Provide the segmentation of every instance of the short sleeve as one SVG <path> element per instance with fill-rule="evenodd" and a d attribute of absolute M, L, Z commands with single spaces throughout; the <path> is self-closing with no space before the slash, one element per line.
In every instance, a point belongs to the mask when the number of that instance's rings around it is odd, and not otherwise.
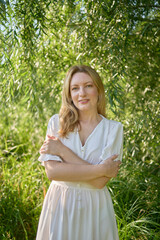
<path fill-rule="evenodd" d="M 122 161 L 123 149 L 123 126 L 120 122 L 110 121 L 109 126 L 109 128 L 107 142 L 106 146 L 104 148 L 100 157 L 100 162 L 98 163 L 102 164 L 104 160 L 105 160 L 115 154 L 117 154 L 119 155 L 117 159 L 115 159 L 115 161 L 119 160 Z"/>
<path fill-rule="evenodd" d="M 47 135 L 58 137 L 59 120 L 58 114 L 54 115 L 53 115 L 49 121 L 46 134 L 46 138 L 47 140 Z M 62 160 L 59 156 L 48 154 L 40 154 L 40 157 L 38 159 L 44 167 L 44 161 L 52 160 L 62 162 Z"/>

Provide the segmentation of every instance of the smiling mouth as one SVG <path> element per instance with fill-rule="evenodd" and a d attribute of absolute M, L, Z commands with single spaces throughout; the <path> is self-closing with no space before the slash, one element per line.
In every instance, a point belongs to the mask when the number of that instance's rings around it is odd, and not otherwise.
<path fill-rule="evenodd" d="M 90 100 L 86 99 L 82 99 L 84 100 L 79 100 L 79 103 L 85 104 L 86 103 Z"/>

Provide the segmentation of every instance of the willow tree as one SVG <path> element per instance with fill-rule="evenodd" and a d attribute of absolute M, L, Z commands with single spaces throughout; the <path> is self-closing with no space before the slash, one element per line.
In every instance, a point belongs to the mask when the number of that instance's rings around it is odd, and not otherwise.
<path fill-rule="evenodd" d="M 158 103 L 159 99 L 159 52 L 160 2 L 156 0 L 114 0 L 83 0 L 79 1 L 71 0 L 58 1 L 40 0 L 12 0 L 8 1 L 0 0 L 0 65 L 0 85 L 2 92 L 0 97 L 1 105 L 0 115 L 2 120 L 7 107 L 10 109 L 19 106 L 34 114 L 33 118 L 39 121 L 40 117 L 45 120 L 59 109 L 61 98 L 61 86 L 65 73 L 72 64 L 88 64 L 97 69 L 102 77 L 105 87 L 107 102 L 107 116 L 123 122 L 125 130 L 125 144 L 124 159 L 125 163 L 122 174 L 122 179 L 115 192 L 119 192 L 120 187 L 125 189 L 123 183 L 127 181 L 130 187 L 128 191 L 135 199 L 142 195 L 146 206 L 142 210 L 142 215 L 151 212 L 154 220 L 158 222 L 158 218 L 154 212 L 159 212 L 157 203 L 158 197 L 157 187 L 159 170 L 158 166 L 159 150 L 158 146 L 159 140 L 157 132 L 159 128 L 159 107 Z M 4 133 L 0 136 L 4 141 Z M 7 136 L 12 133 L 8 131 Z M 6 128 L 8 123 L 6 118 Z M 140 211 L 137 216 L 141 215 Z"/>

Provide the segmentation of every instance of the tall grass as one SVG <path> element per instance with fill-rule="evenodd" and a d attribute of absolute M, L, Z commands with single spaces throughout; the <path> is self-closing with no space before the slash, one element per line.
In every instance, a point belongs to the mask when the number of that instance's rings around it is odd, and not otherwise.
<path fill-rule="evenodd" d="M 0 119 L 0 134 L 1 138 L 0 159 L 1 174 L 0 177 L 1 184 L 0 221 L 0 239 L 5 240 L 31 240 L 35 239 L 39 216 L 41 211 L 42 203 L 49 184 L 43 168 L 38 161 L 38 152 L 44 138 L 47 125 L 48 115 L 43 119 L 39 118 L 26 110 L 25 106 L 16 106 L 14 107 L 2 108 Z M 158 194 L 157 190 L 158 178 L 153 175 L 150 182 L 147 181 L 150 174 L 144 166 L 137 165 L 136 161 L 131 164 L 127 161 L 127 155 L 124 155 L 124 161 L 118 178 L 112 180 L 108 185 L 114 204 L 119 231 L 120 240 L 156 240 L 160 239 L 158 220 L 159 222 L 158 211 Z"/>
<path fill-rule="evenodd" d="M 47 181 L 44 177 L 45 175 L 40 165 L 37 161 L 39 147 L 43 139 L 43 130 L 47 127 L 42 125 L 39 129 L 36 121 L 31 113 L 27 112 L 23 107 L 18 108 L 3 109 L 1 116 L 1 142 L 2 142 L 0 154 L 1 177 L 0 175 L 1 186 L 0 221 L 0 239 L 34 239 L 36 233 L 37 223 L 43 199 L 43 189 L 46 189 L 48 185 L 46 186 Z"/>

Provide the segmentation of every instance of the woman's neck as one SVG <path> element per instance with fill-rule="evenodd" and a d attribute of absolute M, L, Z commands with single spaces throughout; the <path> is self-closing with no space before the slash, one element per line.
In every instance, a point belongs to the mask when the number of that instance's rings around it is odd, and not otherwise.
<path fill-rule="evenodd" d="M 80 112 L 79 115 L 79 122 L 82 123 L 98 123 L 100 122 L 102 118 L 98 113 L 99 112 L 90 113 L 92 112 Z"/>

